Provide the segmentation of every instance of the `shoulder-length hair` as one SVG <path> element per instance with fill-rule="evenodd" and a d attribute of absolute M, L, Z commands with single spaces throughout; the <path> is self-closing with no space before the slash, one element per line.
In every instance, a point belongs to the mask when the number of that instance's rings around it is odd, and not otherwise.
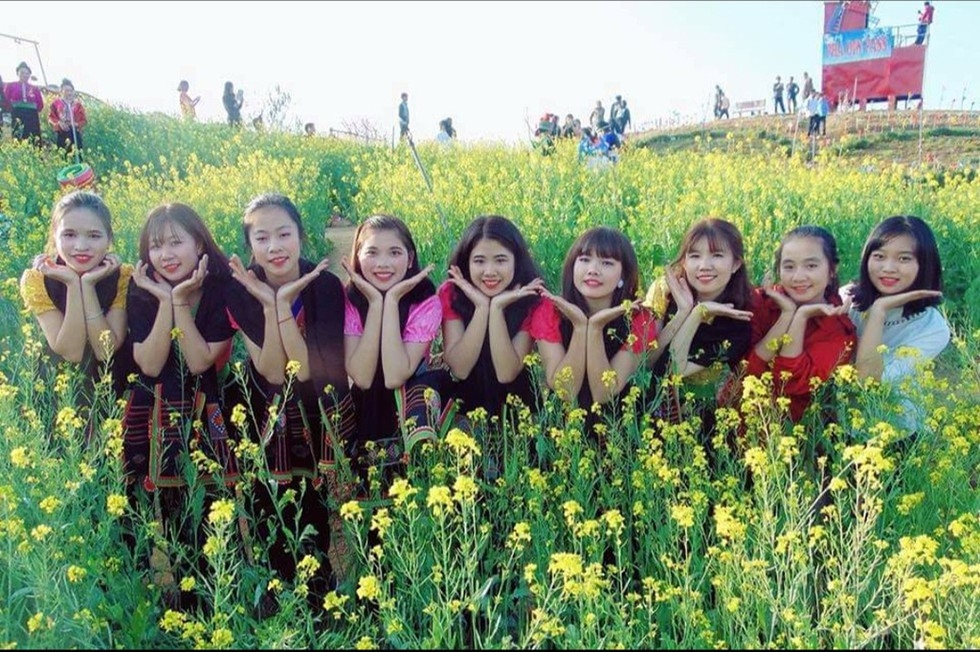
<path fill-rule="evenodd" d="M 671 266 L 675 271 L 682 271 L 684 261 L 688 253 L 699 240 L 706 239 L 711 253 L 728 248 L 739 267 L 733 274 L 726 287 L 715 301 L 722 303 L 731 303 L 735 309 L 744 310 L 750 305 L 752 288 L 744 259 L 744 245 L 741 233 L 735 225 L 721 218 L 709 217 L 697 221 L 687 231 L 682 241 L 677 257 L 672 261 Z"/>
<path fill-rule="evenodd" d="M 942 291 L 943 287 L 941 262 L 937 244 L 932 231 L 926 222 L 917 216 L 899 215 L 886 218 L 873 229 L 864 246 L 860 265 L 859 278 L 853 297 L 853 305 L 860 311 L 866 311 L 881 295 L 871 281 L 868 271 L 868 263 L 872 255 L 893 238 L 905 235 L 913 241 L 915 249 L 914 254 L 919 266 L 918 273 L 909 290 L 931 290 Z M 942 301 L 942 297 L 932 297 L 906 303 L 903 309 L 903 317 L 915 315 L 931 306 L 939 305 Z"/>
<path fill-rule="evenodd" d="M 817 240 L 821 243 L 822 252 L 829 264 L 829 281 L 824 293 L 824 299 L 833 304 L 840 304 L 839 292 L 840 284 L 838 273 L 839 257 L 836 240 L 830 231 L 822 227 L 814 225 L 804 225 L 795 228 L 786 233 L 782 238 L 774 256 L 773 279 L 779 279 L 781 260 L 784 245 L 791 240 L 801 238 L 809 238 Z"/>
<path fill-rule="evenodd" d="M 158 205 L 148 213 L 139 238 L 139 259 L 148 264 L 150 244 L 162 242 L 173 229 L 173 225 L 179 225 L 189 233 L 196 243 L 202 245 L 204 254 L 209 255 L 208 274 L 216 276 L 230 276 L 227 256 L 221 251 L 200 215 L 191 207 L 182 203 L 175 202 Z"/>
<path fill-rule="evenodd" d="M 574 284 L 574 268 L 577 258 L 584 254 L 617 260 L 622 264 L 621 280 L 623 285 L 614 289 L 610 306 L 617 306 L 625 300 L 632 300 L 636 298 L 641 282 L 638 263 L 634 248 L 628 238 L 619 230 L 605 226 L 591 228 L 580 235 L 570 248 L 563 263 L 562 274 L 562 297 L 579 307 L 585 314 L 589 316 L 589 309 L 586 301 Z M 624 316 L 613 321 L 609 327 L 616 331 L 612 339 L 617 343 L 625 342 L 630 327 Z M 561 324 L 563 339 L 567 344 L 571 336 L 571 326 L 567 320 L 563 320 Z"/>
<path fill-rule="evenodd" d="M 464 232 L 459 242 L 449 257 L 449 266 L 458 266 L 465 280 L 472 283 L 469 262 L 473 249 L 484 239 L 494 240 L 506 248 L 514 256 L 514 278 L 504 291 L 527 284 L 541 276 L 541 272 L 531 256 L 528 245 L 517 227 L 508 218 L 497 215 L 484 215 L 474 219 Z M 507 308 L 505 314 L 509 334 L 513 337 L 523 323 L 528 313 L 540 300 L 536 297 L 524 297 Z M 455 291 L 451 302 L 453 310 L 462 317 L 464 324 L 468 324 L 475 311 L 475 307 L 470 299 L 463 292 Z"/>
<path fill-rule="evenodd" d="M 385 214 L 375 214 L 360 224 L 355 233 L 351 249 L 350 260 L 354 273 L 363 275 L 358 255 L 365 241 L 375 232 L 388 230 L 394 231 L 406 249 L 410 259 L 405 278 L 409 278 L 419 273 L 421 269 L 414 240 L 406 224 L 399 218 Z M 431 279 L 425 278 L 399 301 L 400 329 L 404 328 L 410 307 L 427 299 L 435 294 L 435 288 Z M 346 288 L 349 300 L 358 311 L 363 321 L 366 317 L 368 306 L 368 300 L 352 282 L 348 281 Z"/>

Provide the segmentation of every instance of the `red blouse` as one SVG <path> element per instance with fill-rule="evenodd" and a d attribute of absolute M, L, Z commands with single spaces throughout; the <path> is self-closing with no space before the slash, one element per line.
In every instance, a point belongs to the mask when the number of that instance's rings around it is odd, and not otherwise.
<path fill-rule="evenodd" d="M 847 315 L 841 315 L 830 317 L 820 316 L 809 319 L 805 330 L 802 354 L 792 358 L 778 355 L 768 364 L 755 353 L 755 348 L 778 319 L 781 311 L 777 303 L 766 295 L 762 289 L 756 289 L 753 294 L 752 306 L 753 316 L 751 323 L 752 331 L 751 347 L 745 359 L 747 363 L 746 375 L 758 376 L 771 369 L 774 381 L 774 395 L 790 397 L 790 413 L 794 423 L 801 419 L 812 398 L 810 384 L 811 378 L 818 378 L 823 381 L 830 377 L 836 367 L 851 361 L 857 342 L 855 327 Z"/>

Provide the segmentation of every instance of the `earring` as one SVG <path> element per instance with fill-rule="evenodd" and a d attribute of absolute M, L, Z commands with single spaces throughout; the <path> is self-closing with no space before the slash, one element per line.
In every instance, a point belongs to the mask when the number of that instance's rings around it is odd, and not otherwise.
<path fill-rule="evenodd" d="M 621 288 L 624 286 L 624 282 L 622 278 L 618 281 L 616 288 Z"/>

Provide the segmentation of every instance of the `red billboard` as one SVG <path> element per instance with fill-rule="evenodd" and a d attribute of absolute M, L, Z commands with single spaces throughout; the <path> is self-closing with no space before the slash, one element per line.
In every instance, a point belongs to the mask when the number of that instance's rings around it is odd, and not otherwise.
<path fill-rule="evenodd" d="M 870 3 L 865 1 L 838 2 L 827 0 L 825 4 L 824 29 L 824 64 L 822 68 L 821 90 L 834 107 L 844 97 L 859 103 L 893 101 L 897 99 L 921 99 L 927 42 L 921 45 L 899 43 L 910 41 L 900 37 L 895 28 L 883 27 L 869 31 Z M 827 52 L 836 53 L 835 42 L 855 43 L 873 32 L 877 34 L 883 31 L 891 32 L 894 45 L 887 56 L 881 56 L 881 50 L 877 54 L 841 62 L 840 57 L 828 56 Z"/>

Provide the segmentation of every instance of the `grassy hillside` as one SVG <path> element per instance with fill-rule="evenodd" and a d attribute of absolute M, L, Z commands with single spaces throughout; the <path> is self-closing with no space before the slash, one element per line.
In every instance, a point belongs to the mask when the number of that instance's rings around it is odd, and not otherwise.
<path fill-rule="evenodd" d="M 630 140 L 638 146 L 645 147 L 661 153 L 688 149 L 705 150 L 724 148 L 729 133 L 737 140 L 753 139 L 776 144 L 788 151 L 812 152 L 825 150 L 858 163 L 921 165 L 937 171 L 980 167 L 980 112 L 926 111 L 921 113 L 914 111 L 856 111 L 828 115 L 825 135 L 812 142 L 807 136 L 807 119 L 785 115 L 770 115 L 708 121 L 702 124 L 646 131 L 631 136 Z"/>

